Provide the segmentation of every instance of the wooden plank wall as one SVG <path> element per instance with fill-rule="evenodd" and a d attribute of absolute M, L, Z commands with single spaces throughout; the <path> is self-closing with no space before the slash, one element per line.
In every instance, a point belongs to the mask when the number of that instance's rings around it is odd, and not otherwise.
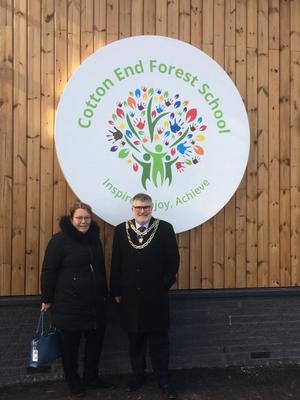
<path fill-rule="evenodd" d="M 76 68 L 91 54 L 105 45 L 126 37 L 138 35 L 158 35 L 172 37 L 194 45 L 216 60 L 226 71 L 238 88 L 247 109 L 251 133 L 251 145 L 248 167 L 240 186 L 226 206 L 214 217 L 201 226 L 177 235 L 182 260 L 175 289 L 213 289 L 299 286 L 300 282 L 300 29 L 300 0 L 1 0 L 0 5 L 0 201 L 0 296 L 39 294 L 40 269 L 46 246 L 53 233 L 57 231 L 59 217 L 66 214 L 76 197 L 67 185 L 56 157 L 53 134 L 56 108 L 65 85 Z M 108 272 L 114 228 L 97 218 L 100 225 Z"/>

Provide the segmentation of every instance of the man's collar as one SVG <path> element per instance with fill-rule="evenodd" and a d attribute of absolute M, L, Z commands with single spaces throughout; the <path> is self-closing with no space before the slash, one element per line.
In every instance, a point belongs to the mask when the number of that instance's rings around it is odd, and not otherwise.
<path fill-rule="evenodd" d="M 150 223 L 150 219 L 145 225 L 143 225 L 147 230 L 148 228 Z M 135 225 L 138 230 L 141 225 L 137 223 L 139 222 L 135 221 Z"/>

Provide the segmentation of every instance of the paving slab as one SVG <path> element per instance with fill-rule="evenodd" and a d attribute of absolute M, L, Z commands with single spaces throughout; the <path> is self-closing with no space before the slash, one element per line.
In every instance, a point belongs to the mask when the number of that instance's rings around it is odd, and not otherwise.
<path fill-rule="evenodd" d="M 300 400 L 300 365 L 289 365 L 287 366 L 241 367 L 192 369 L 172 371 L 172 383 L 179 400 L 296 400 Z M 76 399 L 70 393 L 64 381 L 48 381 L 31 384 L 22 384 L 0 388 L 0 400 L 39 400 Z M 116 384 L 116 388 L 108 391 L 89 390 L 84 398 L 88 400 L 98 399 L 105 400 L 163 400 L 164 398 L 155 381 L 153 375 L 149 374 L 148 378 L 144 385 L 136 391 L 129 393 L 125 391 L 126 382 L 132 377 L 124 375 L 117 375 L 104 377 L 108 380 Z"/>

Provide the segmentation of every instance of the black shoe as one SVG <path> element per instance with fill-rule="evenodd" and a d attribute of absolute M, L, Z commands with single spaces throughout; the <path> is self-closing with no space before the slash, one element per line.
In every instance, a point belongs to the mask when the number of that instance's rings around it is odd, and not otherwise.
<path fill-rule="evenodd" d="M 84 389 L 80 383 L 81 382 L 75 381 L 69 384 L 70 392 L 76 397 L 81 397 L 85 396 L 85 392 Z"/>
<path fill-rule="evenodd" d="M 108 382 L 103 381 L 98 378 L 97 380 L 93 382 L 88 384 L 84 384 L 84 387 L 88 389 L 95 389 L 106 390 L 110 390 L 115 388 L 115 384 Z"/>
<path fill-rule="evenodd" d="M 159 386 L 163 393 L 165 398 L 171 399 L 175 399 L 176 397 L 176 396 L 170 384 L 165 384 L 160 386 Z"/>
<path fill-rule="evenodd" d="M 127 392 L 131 392 L 136 390 L 140 387 L 142 386 L 146 379 L 147 378 L 133 378 L 132 380 L 127 383 L 126 390 Z"/>

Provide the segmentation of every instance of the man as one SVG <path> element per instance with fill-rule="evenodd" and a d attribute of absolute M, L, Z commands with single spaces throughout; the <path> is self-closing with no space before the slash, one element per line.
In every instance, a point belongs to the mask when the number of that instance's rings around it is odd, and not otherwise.
<path fill-rule="evenodd" d="M 111 294 L 121 306 L 121 321 L 123 329 L 128 331 L 129 351 L 134 377 L 127 385 L 126 390 L 130 392 L 139 388 L 144 382 L 146 378 L 146 362 L 145 355 L 148 340 L 152 367 L 159 386 L 166 398 L 172 399 L 176 398 L 170 383 L 170 376 L 168 368 L 169 360 L 169 345 L 168 330 L 170 325 L 169 318 L 169 309 L 168 290 L 176 281 L 176 276 L 179 266 L 179 253 L 174 231 L 172 225 L 166 222 L 152 217 L 152 200 L 149 195 L 140 193 L 133 197 L 132 204 L 133 220 L 128 220 L 115 228 L 112 257 L 111 280 Z"/>

